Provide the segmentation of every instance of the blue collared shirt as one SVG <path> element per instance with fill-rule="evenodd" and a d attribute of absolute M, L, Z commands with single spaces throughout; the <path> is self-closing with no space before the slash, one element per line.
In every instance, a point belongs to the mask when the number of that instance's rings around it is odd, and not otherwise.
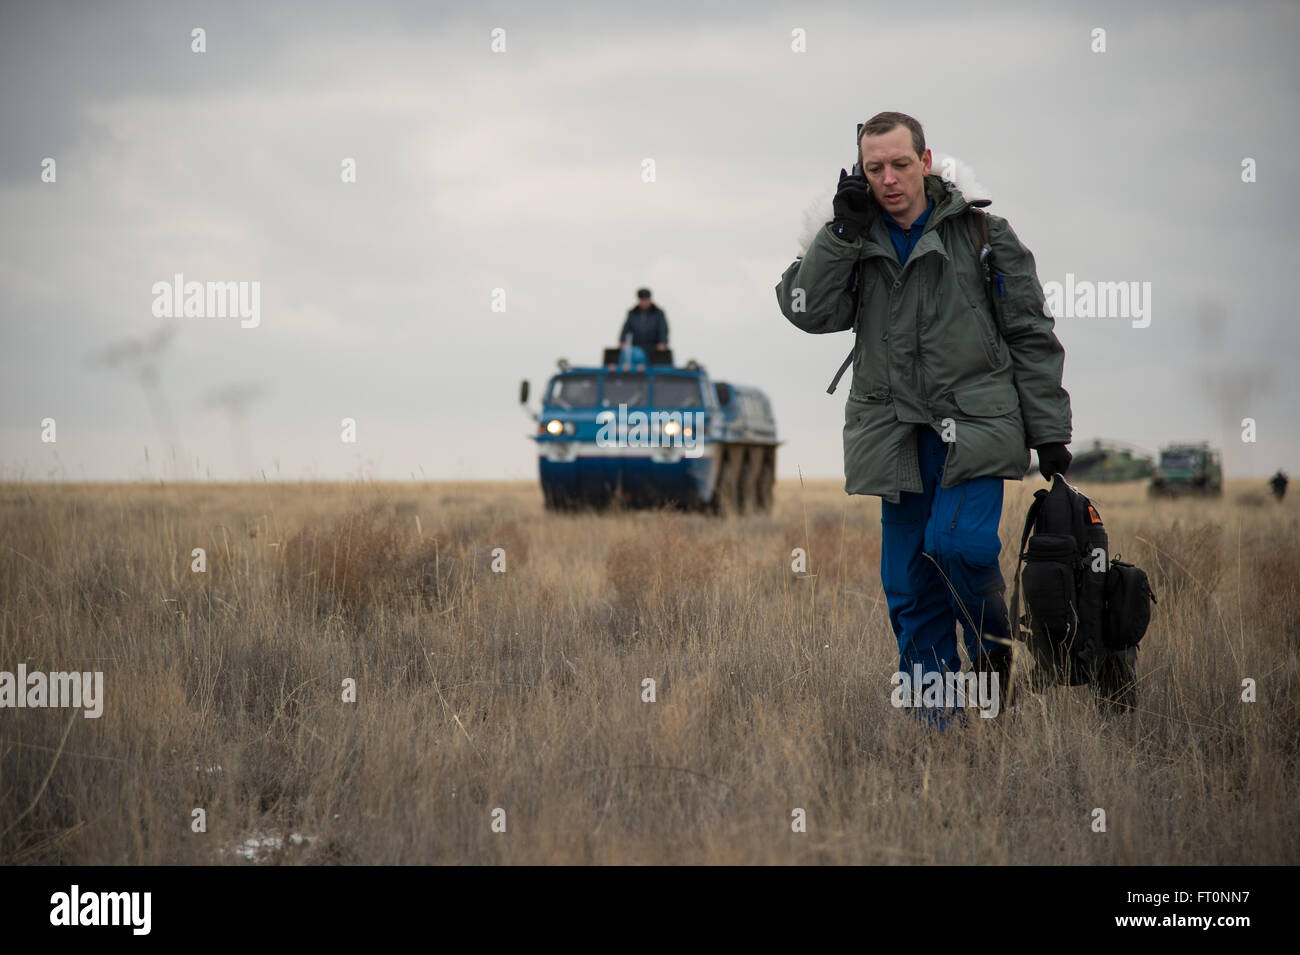
<path fill-rule="evenodd" d="M 934 199 L 929 199 L 925 211 L 913 222 L 909 229 L 905 230 L 892 216 L 886 213 L 884 218 L 900 264 L 905 264 L 907 260 L 922 234 L 929 215 L 934 205 Z"/>

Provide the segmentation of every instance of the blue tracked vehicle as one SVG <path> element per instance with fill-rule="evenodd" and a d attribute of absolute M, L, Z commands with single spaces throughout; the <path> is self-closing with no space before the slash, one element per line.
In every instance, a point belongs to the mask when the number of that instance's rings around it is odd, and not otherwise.
<path fill-rule="evenodd" d="M 759 389 L 710 380 L 705 368 L 694 361 L 674 367 L 670 350 L 650 352 L 626 345 L 605 350 L 601 365 L 575 367 L 561 359 L 541 398 L 541 409 L 534 415 L 541 487 L 547 509 L 603 508 L 616 502 L 629 507 L 674 506 L 724 515 L 770 511 L 775 473 L 776 431 L 769 401 Z M 530 384 L 522 382 L 521 401 L 526 407 Z"/>

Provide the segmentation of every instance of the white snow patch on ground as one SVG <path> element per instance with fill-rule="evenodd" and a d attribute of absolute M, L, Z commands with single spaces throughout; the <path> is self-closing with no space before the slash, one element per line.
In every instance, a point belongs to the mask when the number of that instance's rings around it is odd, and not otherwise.
<path fill-rule="evenodd" d="M 274 832 L 261 832 L 247 836 L 234 845 L 218 848 L 218 856 L 234 856 L 256 863 L 266 861 L 281 852 L 309 846 L 314 838 L 295 832 L 291 833 L 285 838 Z"/>

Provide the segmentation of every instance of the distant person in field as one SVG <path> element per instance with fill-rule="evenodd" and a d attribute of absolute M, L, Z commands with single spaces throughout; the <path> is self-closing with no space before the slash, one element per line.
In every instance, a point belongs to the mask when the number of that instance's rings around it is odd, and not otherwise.
<path fill-rule="evenodd" d="M 1280 468 L 1272 477 L 1269 482 L 1274 496 L 1280 501 L 1284 499 L 1288 483 L 1288 477 Z"/>
<path fill-rule="evenodd" d="M 624 342 L 630 333 L 632 337 L 631 345 L 645 349 L 666 350 L 668 346 L 668 329 L 665 313 L 653 302 L 650 289 L 642 288 L 637 291 L 638 304 L 630 309 L 619 336 L 620 345 Z"/>

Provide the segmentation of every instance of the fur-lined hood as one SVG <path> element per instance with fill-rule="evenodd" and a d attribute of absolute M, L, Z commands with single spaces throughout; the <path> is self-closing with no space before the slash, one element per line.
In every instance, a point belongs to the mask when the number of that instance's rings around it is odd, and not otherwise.
<path fill-rule="evenodd" d="M 939 151 L 932 151 L 932 175 L 938 175 L 952 183 L 967 201 L 978 199 L 991 200 L 991 194 L 977 180 L 973 168 L 962 160 Z M 803 257 L 817 232 L 834 217 L 833 201 L 838 185 L 832 185 L 821 192 L 806 208 L 803 214 L 803 226 L 798 238 L 798 256 Z M 953 171 L 951 177 L 943 174 L 949 170 Z"/>

